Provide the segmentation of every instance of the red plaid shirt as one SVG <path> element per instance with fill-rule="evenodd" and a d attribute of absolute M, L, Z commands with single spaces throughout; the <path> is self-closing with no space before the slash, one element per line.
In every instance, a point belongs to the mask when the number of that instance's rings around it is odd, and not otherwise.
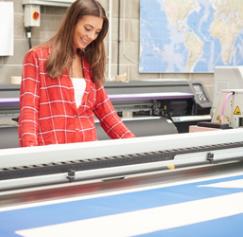
<path fill-rule="evenodd" d="M 97 140 L 96 129 L 94 123 L 95 115 L 100 121 L 101 125 L 107 134 L 112 138 L 125 138 L 134 137 L 134 134 L 128 130 L 119 117 L 113 107 L 111 102 L 108 97 L 103 86 L 96 86 L 92 81 L 89 66 L 85 60 L 83 60 L 83 73 L 86 83 L 86 87 L 81 104 L 77 109 L 76 105 L 73 86 L 67 70 L 57 79 L 51 78 L 46 72 L 45 67 L 45 63 L 50 53 L 50 49 L 42 47 L 30 50 L 25 56 L 23 66 L 23 70 L 22 81 L 20 91 L 20 105 L 19 128 L 19 142 L 21 146 L 30 146 L 77 142 Z"/>

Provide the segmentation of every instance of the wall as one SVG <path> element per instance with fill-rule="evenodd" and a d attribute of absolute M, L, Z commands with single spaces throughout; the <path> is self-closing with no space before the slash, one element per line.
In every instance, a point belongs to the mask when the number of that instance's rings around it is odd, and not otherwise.
<path fill-rule="evenodd" d="M 169 79 L 173 78 L 180 79 L 194 80 L 202 82 L 210 98 L 212 98 L 213 74 L 195 74 L 191 73 L 181 74 L 139 74 L 138 70 L 139 56 L 139 0 L 120 0 L 120 37 L 119 70 L 117 65 L 118 59 L 118 0 L 112 0 L 112 20 L 111 24 L 112 26 L 111 30 L 112 34 L 112 56 L 111 77 L 110 79 L 115 80 L 117 73 L 122 74 L 126 74 L 128 80 L 143 79 L 152 79 L 156 78 L 165 79 Z M 14 32 L 15 30 L 14 41 L 14 56 L 8 57 L 0 57 L 0 83 L 9 83 L 11 76 L 20 76 L 21 72 L 22 62 L 24 54 L 28 49 L 28 42 L 25 36 L 25 31 L 23 25 L 23 10 L 22 1 L 18 0 L 14 0 L 14 8 L 15 16 L 14 14 L 15 25 Z M 33 29 L 32 37 L 33 39 L 32 44 L 35 45 L 46 40 L 54 34 L 66 9 L 59 7 L 41 7 L 42 18 L 41 19 L 41 27 Z M 109 0 L 100 0 L 101 3 L 108 12 Z M 106 47 L 108 44 L 108 36 L 106 39 Z"/>

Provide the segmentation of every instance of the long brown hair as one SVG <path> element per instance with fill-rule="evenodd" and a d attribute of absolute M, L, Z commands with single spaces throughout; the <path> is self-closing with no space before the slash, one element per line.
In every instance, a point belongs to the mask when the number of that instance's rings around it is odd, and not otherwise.
<path fill-rule="evenodd" d="M 84 51 L 80 52 L 87 60 L 90 65 L 93 76 L 93 82 L 104 82 L 105 66 L 106 55 L 105 54 L 104 43 L 103 41 L 108 31 L 109 23 L 104 9 L 98 1 L 94 0 L 76 0 L 68 9 L 63 21 L 59 29 L 54 37 L 50 39 L 48 43 L 50 44 L 51 48 L 51 52 L 50 56 L 47 61 L 46 66 L 47 72 L 51 77 L 55 78 L 61 75 L 65 69 L 69 69 L 71 65 L 74 54 L 73 49 L 73 36 L 75 27 L 78 22 L 83 16 L 88 15 L 100 17 L 103 19 L 103 25 L 102 29 L 97 38 L 86 47 Z"/>

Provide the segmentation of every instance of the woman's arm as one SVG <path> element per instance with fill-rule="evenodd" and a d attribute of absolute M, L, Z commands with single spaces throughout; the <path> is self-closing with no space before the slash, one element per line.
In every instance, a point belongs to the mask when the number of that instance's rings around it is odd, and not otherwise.
<path fill-rule="evenodd" d="M 109 137 L 114 138 L 130 138 L 135 136 L 125 125 L 117 114 L 109 98 L 108 97 L 106 92 L 103 86 L 98 88 L 97 87 L 96 100 L 96 104 L 94 112 L 100 121 L 100 123 L 102 127 L 108 135 Z"/>
<path fill-rule="evenodd" d="M 30 50 L 25 56 L 23 63 L 22 79 L 21 83 L 20 92 L 20 104 L 19 127 L 18 131 L 19 137 L 19 142 L 20 146 L 34 146 L 38 145 L 37 133 L 38 131 L 39 97 L 39 78 L 38 59 L 33 50 Z"/>

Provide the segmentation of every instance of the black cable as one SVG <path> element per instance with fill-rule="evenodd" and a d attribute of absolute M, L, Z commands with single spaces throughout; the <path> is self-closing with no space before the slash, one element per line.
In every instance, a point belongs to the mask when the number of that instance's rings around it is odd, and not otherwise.
<path fill-rule="evenodd" d="M 28 40 L 29 49 L 33 48 L 32 47 L 32 43 L 31 39 L 32 35 L 32 29 L 30 26 L 25 28 L 26 30 L 26 36 Z"/>

